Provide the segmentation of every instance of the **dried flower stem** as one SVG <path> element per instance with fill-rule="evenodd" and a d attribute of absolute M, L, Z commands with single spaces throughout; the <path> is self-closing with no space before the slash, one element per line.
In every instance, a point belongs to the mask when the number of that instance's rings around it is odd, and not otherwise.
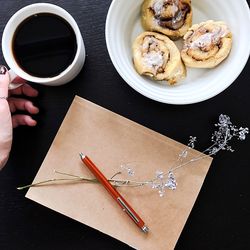
<path fill-rule="evenodd" d="M 21 190 L 26 189 L 30 187 L 40 186 L 51 183 L 58 182 L 62 182 L 66 181 L 73 182 L 85 181 L 95 183 L 98 181 L 94 179 L 89 179 L 83 178 L 79 176 L 78 178 L 62 178 L 56 179 L 56 178 L 38 182 L 30 184 L 31 185 L 28 185 L 17 187 L 18 190 Z"/>
<path fill-rule="evenodd" d="M 91 179 L 84 177 L 66 173 L 57 171 L 55 169 L 55 173 L 67 176 L 73 177 L 75 178 L 56 178 L 50 179 L 43 181 L 38 182 L 23 186 L 17 187 L 18 190 L 28 189 L 27 188 L 40 186 L 48 184 L 52 184 L 55 182 L 63 182 L 67 181 L 72 182 L 83 182 L 98 183 L 100 182 L 96 179 Z M 137 187 L 149 184 L 151 182 L 147 181 L 142 181 L 126 180 L 114 179 L 112 178 L 121 172 L 117 172 L 111 179 L 108 179 L 109 183 L 110 181 L 114 187 L 120 187 L 124 186 L 131 187 Z"/>

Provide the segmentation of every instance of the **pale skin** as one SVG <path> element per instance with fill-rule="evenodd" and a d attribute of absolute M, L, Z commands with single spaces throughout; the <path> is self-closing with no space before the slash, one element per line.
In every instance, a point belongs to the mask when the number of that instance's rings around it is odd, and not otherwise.
<path fill-rule="evenodd" d="M 36 97 L 38 94 L 37 90 L 36 90 L 27 84 L 25 84 L 18 88 L 13 90 L 8 90 L 8 86 L 10 82 L 9 74 L 7 70 L 4 74 L 3 66 L 0 66 L 2 72 L 3 72 L 0 76 L 0 169 L 2 169 L 6 163 L 8 159 L 11 148 L 13 132 L 13 128 L 15 128 L 21 125 L 32 126 L 30 127 L 36 126 L 37 122 L 30 116 L 37 114 L 39 110 L 32 102 L 24 98 L 19 98 L 18 95 L 21 95 L 31 97 Z M 26 111 L 28 114 L 11 114 L 19 110 Z M 9 99 L 5 99 L 6 96 Z"/>

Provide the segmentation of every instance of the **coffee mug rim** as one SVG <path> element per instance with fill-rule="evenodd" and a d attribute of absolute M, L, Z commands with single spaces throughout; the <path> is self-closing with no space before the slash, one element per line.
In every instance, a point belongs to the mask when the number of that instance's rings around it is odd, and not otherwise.
<path fill-rule="evenodd" d="M 59 6 L 54 4 L 48 3 L 35 3 L 26 6 L 18 10 L 8 21 L 4 29 L 2 39 L 2 49 L 3 55 L 8 65 L 17 75 L 26 80 L 32 82 L 46 84 L 56 81 L 60 79 L 66 75 L 75 65 L 81 53 L 81 46 L 83 46 L 83 42 L 80 30 L 75 20 L 66 10 Z M 20 23 L 29 17 L 29 16 L 41 13 L 45 13 L 44 11 L 40 11 L 38 7 L 46 7 L 51 8 L 46 11 L 46 13 L 51 13 L 59 16 L 65 20 L 72 28 L 76 36 L 77 49 L 75 55 L 73 62 L 63 71 L 59 74 L 53 77 L 43 77 L 45 78 L 33 76 L 24 71 L 16 62 L 12 52 L 12 48 L 10 48 L 9 43 L 6 39 L 7 34 L 8 30 L 13 29 L 11 26 L 15 23 L 16 18 L 18 18 L 21 14 L 30 10 L 35 12 L 24 17 L 21 21 L 14 25 L 14 29 L 16 29 Z M 58 14 L 55 10 L 59 10 Z M 64 15 L 66 16 L 62 16 L 62 12 Z M 9 49 L 10 53 L 7 52 Z M 11 57 L 8 55 L 11 54 Z"/>

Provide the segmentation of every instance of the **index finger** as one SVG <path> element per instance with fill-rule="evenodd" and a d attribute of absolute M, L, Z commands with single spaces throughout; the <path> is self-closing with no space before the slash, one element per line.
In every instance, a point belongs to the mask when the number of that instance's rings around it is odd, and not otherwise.
<path fill-rule="evenodd" d="M 10 89 L 10 94 L 13 95 L 25 95 L 31 97 L 36 97 L 38 95 L 38 91 L 30 86 L 31 85 L 25 84 L 15 89 L 11 90 Z"/>

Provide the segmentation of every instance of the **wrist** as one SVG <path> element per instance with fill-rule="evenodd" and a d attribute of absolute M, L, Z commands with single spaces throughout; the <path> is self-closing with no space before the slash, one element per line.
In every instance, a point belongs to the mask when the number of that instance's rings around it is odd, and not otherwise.
<path fill-rule="evenodd" d="M 0 170 L 4 167 L 7 162 L 8 161 L 11 148 L 12 141 L 12 137 L 8 138 L 0 138 L 1 145 L 0 146 Z"/>
<path fill-rule="evenodd" d="M 1 155 L 0 158 L 0 170 L 4 167 L 8 160 L 9 156 L 9 154 L 3 154 L 5 155 Z"/>

